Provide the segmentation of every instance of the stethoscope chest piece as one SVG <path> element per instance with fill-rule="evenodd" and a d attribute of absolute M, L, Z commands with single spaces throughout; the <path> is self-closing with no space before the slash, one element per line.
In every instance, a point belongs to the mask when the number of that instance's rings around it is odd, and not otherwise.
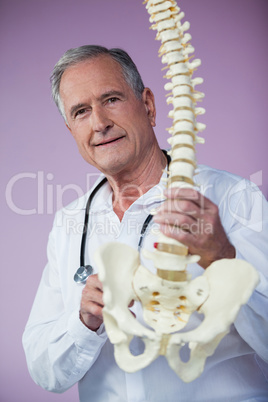
<path fill-rule="evenodd" d="M 93 269 L 91 265 L 87 265 L 85 266 L 80 266 L 77 270 L 74 276 L 74 281 L 77 283 L 85 283 L 88 277 L 93 273 Z"/>

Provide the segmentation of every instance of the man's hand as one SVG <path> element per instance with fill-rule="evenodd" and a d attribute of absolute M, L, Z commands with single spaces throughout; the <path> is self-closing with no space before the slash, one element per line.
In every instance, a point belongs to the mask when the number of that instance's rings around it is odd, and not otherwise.
<path fill-rule="evenodd" d="M 169 188 L 165 193 L 167 199 L 158 210 L 157 214 L 154 218 L 155 222 L 160 224 L 160 230 L 167 236 L 177 240 L 188 247 L 189 253 L 200 255 L 199 265 L 206 268 L 214 261 L 224 258 L 235 258 L 235 249 L 228 239 L 220 220 L 218 207 L 208 199 L 194 189 L 184 188 Z"/>
<path fill-rule="evenodd" d="M 86 284 L 82 292 L 81 304 L 80 309 L 80 319 L 87 327 L 93 331 L 95 331 L 99 328 L 103 321 L 102 312 L 103 306 L 103 299 L 102 284 L 98 278 L 97 273 L 88 277 Z"/>
<path fill-rule="evenodd" d="M 97 273 L 88 277 L 86 284 L 82 292 L 82 295 L 80 309 L 80 319 L 90 330 L 95 331 L 99 328 L 103 321 L 102 310 L 104 306 L 103 301 L 103 297 L 102 284 L 98 278 Z M 128 307 L 132 307 L 134 303 L 133 299 Z M 135 316 L 133 312 L 131 313 Z"/>

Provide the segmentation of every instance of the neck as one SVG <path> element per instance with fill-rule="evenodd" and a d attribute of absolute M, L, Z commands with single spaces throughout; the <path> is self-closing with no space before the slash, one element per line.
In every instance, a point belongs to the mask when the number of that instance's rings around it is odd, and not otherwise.
<path fill-rule="evenodd" d="M 167 163 L 166 157 L 159 147 L 156 147 L 151 153 L 146 155 L 142 164 L 139 165 L 138 169 L 134 169 L 130 172 L 126 172 L 117 176 L 106 176 L 113 191 L 113 209 L 121 221 L 125 212 L 130 206 L 133 203 L 155 185 L 159 183 L 163 170 Z"/>

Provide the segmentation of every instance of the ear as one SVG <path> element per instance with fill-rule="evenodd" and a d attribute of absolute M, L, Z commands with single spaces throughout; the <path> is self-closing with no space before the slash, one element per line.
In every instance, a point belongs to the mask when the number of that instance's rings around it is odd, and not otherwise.
<path fill-rule="evenodd" d="M 156 113 L 155 102 L 153 93 L 149 88 L 145 88 L 142 95 L 142 99 L 145 106 L 146 112 L 150 121 L 151 126 L 154 127 L 156 126 Z"/>

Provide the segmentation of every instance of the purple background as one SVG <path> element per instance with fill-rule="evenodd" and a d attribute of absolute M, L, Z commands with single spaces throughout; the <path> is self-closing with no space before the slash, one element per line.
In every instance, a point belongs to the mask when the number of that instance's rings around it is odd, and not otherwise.
<path fill-rule="evenodd" d="M 55 63 L 67 48 L 90 43 L 126 49 L 136 62 L 145 82 L 155 93 L 158 111 L 156 132 L 162 147 L 166 147 L 166 129 L 172 121 L 166 117 L 170 108 L 166 105 L 162 65 L 157 55 L 160 43 L 154 40 L 155 32 L 150 30 L 149 17 L 141 0 L 1 0 L 0 7 L 1 68 L 0 83 L 1 109 L 1 182 L 2 190 L 1 207 L 2 216 L 1 267 L 1 371 L 0 402 L 78 401 L 76 386 L 63 395 L 50 394 L 33 383 L 28 373 L 21 344 L 21 337 L 46 260 L 46 245 L 54 214 L 62 197 L 65 204 L 75 198 L 79 192 L 86 192 L 88 173 L 97 172 L 85 163 L 77 152 L 75 143 L 66 128 L 51 99 L 48 77 Z M 199 88 L 207 95 L 202 105 L 208 110 L 202 120 L 208 125 L 204 135 L 207 144 L 198 146 L 198 161 L 253 179 L 267 196 L 268 191 L 267 178 L 267 18 L 268 0 L 180 0 L 179 4 L 191 23 L 192 44 L 196 48 L 195 56 L 202 59 L 202 65 L 196 74 L 206 80 Z M 22 173 L 20 180 L 15 180 L 11 187 L 13 177 Z"/>

